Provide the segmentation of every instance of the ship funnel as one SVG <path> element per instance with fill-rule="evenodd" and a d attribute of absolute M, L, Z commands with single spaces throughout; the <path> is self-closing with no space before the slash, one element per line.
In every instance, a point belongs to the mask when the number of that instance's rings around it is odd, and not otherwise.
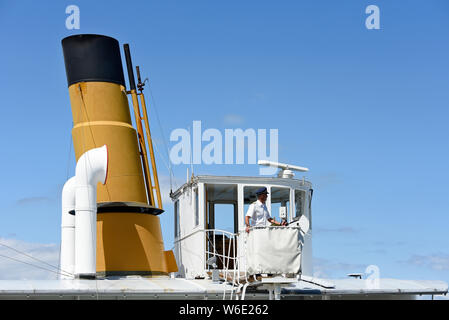
<path fill-rule="evenodd" d="M 75 155 L 78 163 L 76 171 L 75 260 L 75 274 L 82 276 L 100 275 L 105 276 L 147 275 L 167 275 L 177 269 L 171 251 L 164 251 L 159 215 L 163 212 L 161 202 L 157 208 L 151 196 L 158 185 L 153 186 L 149 177 L 148 163 L 143 160 L 146 153 L 144 134 L 140 127 L 142 117 L 138 108 L 138 96 L 143 100 L 143 92 L 137 93 L 134 84 L 129 92 L 126 88 L 119 42 L 115 39 L 107 36 L 91 34 L 81 34 L 63 38 L 62 43 L 73 122 L 72 136 Z M 69 231 L 73 231 L 73 222 L 65 215 L 64 236 L 72 237 Z M 108 178 L 105 183 L 105 151 L 96 149 L 107 144 Z M 136 103 L 132 120 L 128 100 L 128 94 L 132 94 L 132 100 Z M 131 85 L 135 76 L 130 73 Z M 131 60 L 127 49 L 127 62 Z M 132 125 L 134 120 L 138 130 Z M 68 243 L 64 248 L 73 246 Z M 63 215 L 69 209 L 64 209 Z M 150 137 L 149 130 L 146 137 Z M 96 243 L 91 240 L 96 238 Z"/>

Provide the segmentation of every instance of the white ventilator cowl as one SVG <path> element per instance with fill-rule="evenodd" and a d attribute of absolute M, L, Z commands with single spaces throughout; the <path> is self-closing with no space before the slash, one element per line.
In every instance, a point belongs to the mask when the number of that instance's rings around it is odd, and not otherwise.
<path fill-rule="evenodd" d="M 62 192 L 62 205 L 61 228 L 61 250 L 60 259 L 61 279 L 71 279 L 70 274 L 74 274 L 75 270 L 75 215 L 68 213 L 71 211 L 75 210 L 75 191 L 76 181 L 75 177 L 71 177 L 64 185 Z"/>
<path fill-rule="evenodd" d="M 76 277 L 95 277 L 96 271 L 96 222 L 97 206 L 96 202 L 97 190 L 97 183 L 105 184 L 107 175 L 108 159 L 107 146 L 103 147 L 92 149 L 83 154 L 79 159 L 76 166 L 75 185 L 75 261 L 75 273 Z"/>

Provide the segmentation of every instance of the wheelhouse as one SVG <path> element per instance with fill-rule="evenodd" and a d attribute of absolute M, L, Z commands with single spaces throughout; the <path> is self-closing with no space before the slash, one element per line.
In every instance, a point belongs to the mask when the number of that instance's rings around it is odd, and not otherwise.
<path fill-rule="evenodd" d="M 292 225 L 297 222 L 303 214 L 310 221 L 310 230 L 305 236 L 302 257 L 302 274 L 312 274 L 312 259 L 311 207 L 313 191 L 311 183 L 303 179 L 261 177 L 193 176 L 190 180 L 173 193 L 171 195 L 174 205 L 174 220 L 175 254 L 179 269 L 178 276 L 189 278 L 209 278 L 211 269 L 234 269 L 239 262 L 237 258 L 243 255 L 243 238 L 245 234 L 245 227 L 244 218 L 250 204 L 257 200 L 255 191 L 262 187 L 266 187 L 269 193 L 266 204 L 271 216 L 277 220 L 281 220 L 279 213 L 281 209 L 286 213 L 286 221 Z"/>

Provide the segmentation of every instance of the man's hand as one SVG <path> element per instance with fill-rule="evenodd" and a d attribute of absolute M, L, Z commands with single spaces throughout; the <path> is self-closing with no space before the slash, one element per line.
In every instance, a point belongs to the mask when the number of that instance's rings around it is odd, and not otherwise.
<path fill-rule="evenodd" d="M 271 223 L 272 223 L 272 225 L 282 226 L 286 226 L 287 225 L 287 221 L 285 220 L 283 220 L 280 222 L 277 221 L 273 218 L 268 221 Z"/>
<path fill-rule="evenodd" d="M 249 233 L 250 229 L 250 216 L 245 216 L 245 222 L 246 228 L 246 232 Z"/>

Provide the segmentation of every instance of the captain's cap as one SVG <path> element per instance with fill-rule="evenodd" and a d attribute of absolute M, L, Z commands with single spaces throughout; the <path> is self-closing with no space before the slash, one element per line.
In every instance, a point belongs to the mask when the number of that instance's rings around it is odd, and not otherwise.
<path fill-rule="evenodd" d="M 267 192 L 267 188 L 266 187 L 262 187 L 264 188 L 261 188 L 256 191 L 256 195 L 258 196 L 262 194 L 270 194 Z"/>

